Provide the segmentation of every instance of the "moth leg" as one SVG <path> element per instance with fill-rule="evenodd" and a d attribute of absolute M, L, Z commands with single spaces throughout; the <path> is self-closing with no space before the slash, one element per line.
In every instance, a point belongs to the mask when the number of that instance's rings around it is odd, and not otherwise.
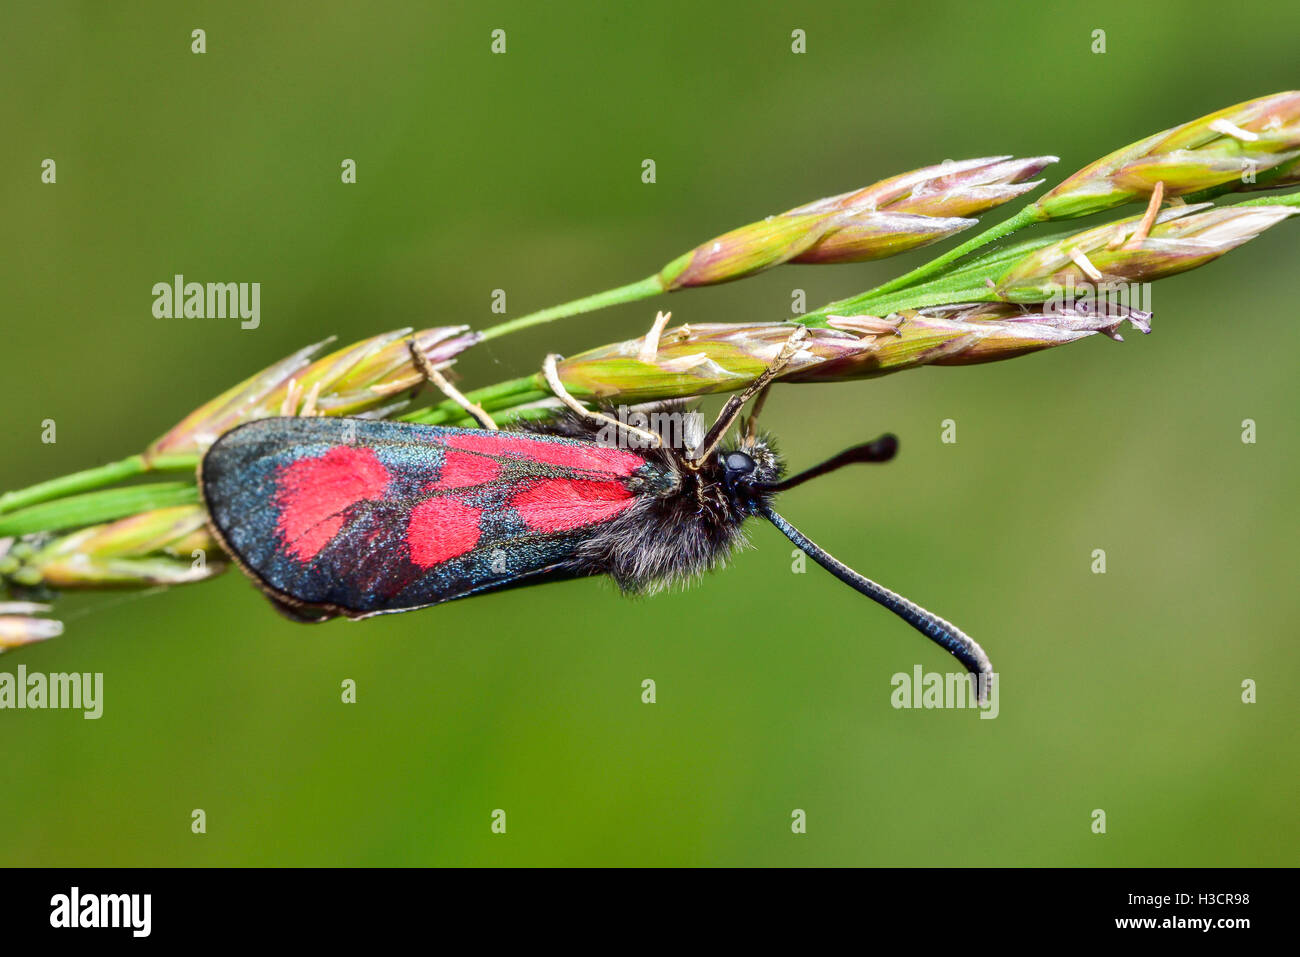
<path fill-rule="evenodd" d="M 636 436 L 642 441 L 656 448 L 663 446 L 663 438 L 656 433 L 633 426 L 600 412 L 589 409 L 569 394 L 559 377 L 556 365 L 559 356 L 555 354 L 548 354 L 543 363 L 543 374 L 549 388 L 563 404 L 576 413 L 590 420 L 606 424 Z"/>
<path fill-rule="evenodd" d="M 745 444 L 752 446 L 757 437 L 756 426 L 758 418 L 770 393 L 770 383 L 760 390 L 755 399 L 750 414 L 744 421 L 744 431 L 743 440 Z"/>
<path fill-rule="evenodd" d="M 494 431 L 498 430 L 498 426 L 488 412 L 470 400 L 453 385 L 429 360 L 418 348 L 413 338 L 407 344 L 414 362 L 423 375 L 450 399 L 463 409 L 485 429 Z"/>
<path fill-rule="evenodd" d="M 791 360 L 809 334 L 807 328 L 800 325 L 789 337 L 769 367 L 741 393 L 729 397 L 714 423 L 698 447 L 686 461 L 687 468 L 698 469 L 713 451 L 737 418 L 746 402 L 757 394 L 764 394 L 773 380 Z M 756 404 L 755 417 L 761 405 L 761 400 Z"/>

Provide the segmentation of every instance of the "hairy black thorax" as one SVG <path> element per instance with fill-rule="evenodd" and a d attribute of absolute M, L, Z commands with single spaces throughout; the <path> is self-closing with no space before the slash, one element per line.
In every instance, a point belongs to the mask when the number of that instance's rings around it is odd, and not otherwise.
<path fill-rule="evenodd" d="M 767 435 L 742 436 L 736 442 L 724 443 L 695 468 L 688 460 L 690 448 L 671 446 L 670 439 L 681 439 L 681 433 L 654 428 L 665 442 L 661 447 L 638 447 L 634 436 L 618 435 L 648 461 L 633 505 L 597 529 L 578 546 L 569 568 L 580 574 L 608 574 L 624 592 L 647 594 L 688 582 L 726 563 L 733 552 L 747 543 L 741 526 L 769 500 L 772 493 L 764 488 L 780 479 L 784 465 Z M 527 427 L 532 431 L 592 441 L 608 438 L 609 427 L 573 414 L 557 420 Z M 753 459 L 754 469 L 743 481 L 728 481 L 727 456 L 739 451 Z M 647 408 L 647 412 L 681 412 L 684 407 L 675 403 Z M 659 416 L 647 415 L 650 424 L 661 420 Z"/>

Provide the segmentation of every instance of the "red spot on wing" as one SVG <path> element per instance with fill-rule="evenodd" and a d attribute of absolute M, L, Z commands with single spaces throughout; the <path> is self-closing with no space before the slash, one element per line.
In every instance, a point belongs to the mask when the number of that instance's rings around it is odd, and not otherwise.
<path fill-rule="evenodd" d="M 530 529 L 542 532 L 559 532 L 601 523 L 610 519 L 632 504 L 632 494 L 622 483 L 615 481 L 595 481 L 571 479 L 551 479 L 535 482 L 514 495 L 510 502 Z"/>
<path fill-rule="evenodd" d="M 514 435 L 487 432 L 482 434 L 466 434 L 449 437 L 446 441 L 453 448 L 496 455 L 510 455 L 541 463 L 569 468 L 600 472 L 618 476 L 628 476 L 647 462 L 643 457 L 633 452 L 589 443 L 564 443 Z"/>
<path fill-rule="evenodd" d="M 450 496 L 438 496 L 415 505 L 411 513 L 406 537 L 411 561 L 420 567 L 427 568 L 469 552 L 478 542 L 481 534 L 479 524 L 484 509 L 467 505 Z"/>
<path fill-rule="evenodd" d="M 469 452 L 449 451 L 446 455 L 438 480 L 425 486 L 425 491 L 470 487 L 489 483 L 500 477 L 501 469 L 500 463 L 491 458 Z"/>
<path fill-rule="evenodd" d="M 360 501 L 381 498 L 391 476 L 372 449 L 352 446 L 339 446 L 318 457 L 299 460 L 281 467 L 277 474 L 278 531 L 290 554 L 302 561 L 309 561 L 337 534 L 345 520 L 344 510 Z"/>

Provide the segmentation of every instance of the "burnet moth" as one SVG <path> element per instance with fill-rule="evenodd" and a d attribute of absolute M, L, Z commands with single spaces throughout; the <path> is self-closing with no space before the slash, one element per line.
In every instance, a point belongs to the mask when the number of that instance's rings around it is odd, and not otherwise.
<path fill-rule="evenodd" d="M 227 552 L 282 612 L 297 621 L 317 622 L 340 616 L 356 619 L 411 610 L 510 587 L 605 574 L 627 593 L 649 593 L 721 566 L 744 541 L 742 527 L 749 517 L 763 516 L 831 575 L 893 612 L 956 657 L 985 687 L 993 668 L 981 647 L 955 626 L 851 569 L 801 533 L 772 508 L 776 495 L 846 465 L 889 461 L 898 445 L 892 434 L 852 448 L 790 479 L 769 439 L 756 433 L 751 415 L 736 445 L 719 447 L 746 400 L 758 393 L 756 410 L 779 363 L 742 395 L 732 397 L 706 435 L 697 425 L 675 447 L 663 429 L 622 426 L 618 441 L 610 442 L 612 417 L 586 409 L 562 391 L 549 356 L 546 378 L 570 409 L 553 421 L 499 431 L 483 411 L 466 404 L 489 428 L 449 428 L 380 420 L 315 417 L 270 418 L 243 424 L 220 437 L 205 454 L 198 474 L 212 529 Z M 647 408 L 647 422 L 698 423 L 677 404 Z"/>

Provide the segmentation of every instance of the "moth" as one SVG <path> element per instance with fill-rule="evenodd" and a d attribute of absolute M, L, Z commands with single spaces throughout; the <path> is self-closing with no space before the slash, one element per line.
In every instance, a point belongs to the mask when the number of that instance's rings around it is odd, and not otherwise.
<path fill-rule="evenodd" d="M 609 576 L 626 593 L 649 593 L 720 567 L 744 541 L 743 527 L 750 518 L 765 518 L 831 575 L 893 612 L 957 658 L 974 675 L 990 675 L 993 668 L 981 647 L 957 627 L 839 562 L 773 510 L 777 495 L 850 463 L 879 463 L 893 459 L 899 443 L 891 434 L 859 445 L 789 479 L 771 439 L 756 432 L 752 415 L 738 440 L 724 446 L 725 435 L 756 387 L 765 398 L 766 378 L 732 399 L 706 434 L 698 425 L 674 445 L 665 430 L 626 427 L 618 442 L 609 442 L 610 417 L 578 405 L 548 423 L 497 429 L 456 428 L 367 419 L 284 417 L 253 421 L 220 436 L 201 460 L 199 478 L 212 529 L 227 552 L 283 613 L 304 623 L 402 612 L 508 588 L 597 575 Z M 667 421 L 681 406 L 654 406 L 648 422 Z"/>

